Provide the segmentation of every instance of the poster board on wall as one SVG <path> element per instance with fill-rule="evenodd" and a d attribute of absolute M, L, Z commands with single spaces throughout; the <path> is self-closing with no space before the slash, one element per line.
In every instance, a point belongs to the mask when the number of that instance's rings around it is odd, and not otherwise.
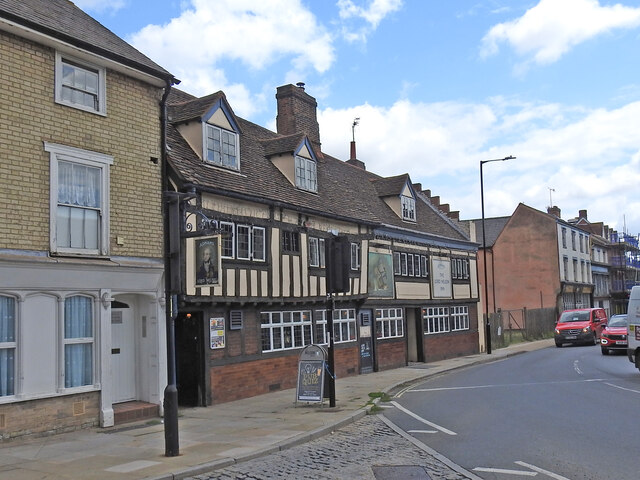
<path fill-rule="evenodd" d="M 209 318 L 210 326 L 210 349 L 220 349 L 225 347 L 225 320 L 222 316 L 221 318 Z"/>

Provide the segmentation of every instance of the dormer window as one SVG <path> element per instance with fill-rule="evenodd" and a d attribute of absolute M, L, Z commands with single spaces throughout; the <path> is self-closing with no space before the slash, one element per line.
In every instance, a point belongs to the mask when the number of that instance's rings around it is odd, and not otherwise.
<path fill-rule="evenodd" d="M 237 153 L 237 144 L 238 138 L 236 133 L 206 123 L 206 154 L 205 158 L 207 162 L 230 169 L 239 170 L 239 163 Z"/>
<path fill-rule="evenodd" d="M 296 187 L 300 188 L 300 189 L 312 192 L 317 192 L 317 169 L 316 162 L 298 155 L 295 155 L 295 181 Z"/>
<path fill-rule="evenodd" d="M 404 196 L 401 196 L 402 219 L 405 220 L 415 222 L 416 218 L 415 207 L 415 199 L 411 197 Z"/>

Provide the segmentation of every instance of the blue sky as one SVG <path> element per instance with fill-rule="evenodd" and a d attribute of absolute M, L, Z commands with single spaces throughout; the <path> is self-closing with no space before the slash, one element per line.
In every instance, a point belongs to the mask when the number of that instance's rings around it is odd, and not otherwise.
<path fill-rule="evenodd" d="M 372 172 L 387 176 L 408 173 L 414 183 L 420 183 L 466 219 L 481 217 L 479 161 L 514 155 L 517 159 L 483 165 L 486 217 L 510 215 L 520 202 L 543 211 L 552 203 L 560 208 L 564 219 L 576 218 L 579 210 L 588 209 L 589 220 L 638 236 L 640 229 L 640 1 L 561 0 L 75 0 L 81 8 L 183 81 L 178 88 L 199 96 L 223 90 L 236 114 L 275 131 L 277 86 L 304 81 L 307 93 L 317 98 L 322 146 L 326 153 L 347 160 L 354 118 L 361 119 L 355 129 L 358 156 Z"/>

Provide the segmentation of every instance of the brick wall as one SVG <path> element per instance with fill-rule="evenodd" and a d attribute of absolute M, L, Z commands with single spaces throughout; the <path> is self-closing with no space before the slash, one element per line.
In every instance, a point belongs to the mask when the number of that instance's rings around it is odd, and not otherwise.
<path fill-rule="evenodd" d="M 112 71 L 107 71 L 107 117 L 97 115 L 54 103 L 54 80 L 55 50 L 0 32 L 0 77 L 3 87 L 0 97 L 0 160 L 3 166 L 0 175 L 0 186 L 3 191 L 0 201 L 3 220 L 0 224 L 0 248 L 14 248 L 49 251 L 49 156 L 43 151 L 43 141 L 51 142 L 112 155 L 110 209 L 111 254 L 121 256 L 162 257 L 162 239 L 160 165 L 151 162 L 149 157 L 160 157 L 159 94 L 157 89 Z M 124 238 L 124 246 L 115 245 L 115 236 Z"/>
<path fill-rule="evenodd" d="M 407 362 L 406 361 L 407 356 L 406 343 L 404 338 L 397 340 L 387 340 L 379 341 L 376 345 L 376 359 L 378 370 L 384 370 L 406 366 Z"/>
<path fill-rule="evenodd" d="M 478 331 L 473 329 L 468 331 L 458 332 L 454 332 L 446 334 L 428 335 L 424 337 L 424 344 L 425 362 L 435 361 L 450 358 L 478 353 L 479 349 L 478 338 Z"/>
<path fill-rule="evenodd" d="M 560 277 L 560 267 L 556 221 L 548 215 L 520 204 L 494 246 L 492 259 L 494 267 L 495 287 L 489 289 L 489 295 L 495 293 L 496 307 L 505 310 L 527 308 L 531 309 L 555 307 L 561 290 Z"/>
<path fill-rule="evenodd" d="M 300 351 L 295 351 L 294 354 L 285 354 L 257 360 L 211 367 L 209 371 L 212 403 L 216 404 L 250 397 L 274 391 L 295 388 L 297 380 L 299 356 Z M 358 348 L 349 346 L 341 348 L 335 348 L 334 355 L 337 377 L 341 378 L 351 376 L 357 373 L 358 361 Z"/>
<path fill-rule="evenodd" d="M 0 439 L 6 439 L 23 436 L 32 435 L 56 434 L 99 425 L 99 391 L 81 394 L 62 396 L 0 405 Z"/>

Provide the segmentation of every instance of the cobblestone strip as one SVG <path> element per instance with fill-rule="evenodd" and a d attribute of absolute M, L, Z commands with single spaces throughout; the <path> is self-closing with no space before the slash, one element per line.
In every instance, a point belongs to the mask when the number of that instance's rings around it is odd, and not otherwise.
<path fill-rule="evenodd" d="M 326 479 L 357 479 L 376 480 L 371 467 L 377 466 L 412 465 L 423 467 L 432 480 L 461 480 L 469 478 L 459 473 L 431 454 L 418 447 L 388 426 L 376 415 L 367 415 L 359 420 L 323 437 L 289 449 L 234 465 L 229 467 L 192 477 L 191 480 L 230 480 L 307 479 L 311 480 Z"/>

